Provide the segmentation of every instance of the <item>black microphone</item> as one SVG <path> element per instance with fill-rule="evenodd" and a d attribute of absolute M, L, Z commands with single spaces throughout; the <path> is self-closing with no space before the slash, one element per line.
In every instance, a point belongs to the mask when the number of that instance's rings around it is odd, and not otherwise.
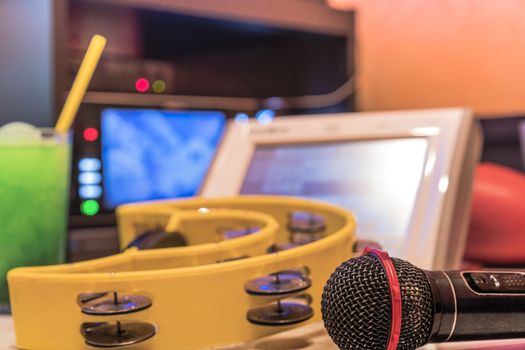
<path fill-rule="evenodd" d="M 401 259 L 391 258 L 384 252 L 367 248 L 365 255 L 348 260 L 336 269 L 325 285 L 321 303 L 322 316 L 326 330 L 332 339 L 341 349 L 364 350 L 413 350 L 427 343 L 454 341 L 525 338 L 525 273 L 508 271 L 424 271 Z"/>

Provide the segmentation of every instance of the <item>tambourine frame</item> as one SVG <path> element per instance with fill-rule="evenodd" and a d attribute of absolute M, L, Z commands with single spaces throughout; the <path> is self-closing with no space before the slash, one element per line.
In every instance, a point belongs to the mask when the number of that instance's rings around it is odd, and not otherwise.
<path fill-rule="evenodd" d="M 178 265 L 175 269 L 170 265 L 181 251 L 190 251 L 196 247 L 172 248 L 144 251 L 133 249 L 110 257 L 72 264 L 31 268 L 19 268 L 11 271 L 8 276 L 17 343 L 19 348 L 46 350 L 94 349 L 87 345 L 80 331 L 81 324 L 93 322 L 143 322 L 154 325 L 157 330 L 156 334 L 133 349 L 147 350 L 196 349 L 242 342 L 288 329 L 294 325 L 278 327 L 252 324 L 245 318 L 249 310 L 295 295 L 275 296 L 251 295 L 244 290 L 245 281 L 283 271 L 305 268 L 312 282 L 311 287 L 299 293 L 306 293 L 313 312 L 312 321 L 320 320 L 320 298 L 325 281 L 337 266 L 351 256 L 354 242 L 355 221 L 351 213 L 338 207 L 310 200 L 275 196 L 243 196 L 243 197 L 150 202 L 123 206 L 117 210 L 121 239 L 125 245 L 138 233 L 133 221 L 175 210 L 196 211 L 200 209 L 254 212 L 271 218 L 260 232 L 226 242 L 231 256 L 244 251 L 246 246 L 238 242 L 251 242 L 266 229 L 277 231 L 271 240 L 277 242 L 286 240 L 286 220 L 290 212 L 296 210 L 310 211 L 322 215 L 326 221 L 326 236 L 319 240 L 287 250 L 267 254 L 255 252 L 248 257 L 218 262 L 218 257 L 211 257 L 209 262 L 195 264 L 191 260 L 199 251 L 184 255 L 188 266 Z M 141 295 L 153 301 L 151 306 L 139 312 L 101 317 L 82 313 L 78 298 L 82 293 L 114 292 Z M 60 334 L 60 342 L 55 338 L 51 334 Z M 253 250 L 260 249 L 259 244 L 255 244 Z M 264 239 L 262 245 L 269 245 Z M 278 224 L 275 228 L 272 221 Z"/>

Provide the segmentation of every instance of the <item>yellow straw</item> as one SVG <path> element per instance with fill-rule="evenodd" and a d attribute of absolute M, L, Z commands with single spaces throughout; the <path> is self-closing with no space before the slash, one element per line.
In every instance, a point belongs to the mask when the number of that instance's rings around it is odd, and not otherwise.
<path fill-rule="evenodd" d="M 81 102 L 84 96 L 95 69 L 101 56 L 107 40 L 102 35 L 94 35 L 87 50 L 80 67 L 64 105 L 55 127 L 55 131 L 58 133 L 67 133 L 71 127 Z"/>

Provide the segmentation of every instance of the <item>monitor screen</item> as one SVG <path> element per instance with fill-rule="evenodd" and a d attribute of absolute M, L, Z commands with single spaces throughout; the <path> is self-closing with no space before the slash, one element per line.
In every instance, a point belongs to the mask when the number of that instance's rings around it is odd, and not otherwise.
<path fill-rule="evenodd" d="M 397 253 L 409 229 L 414 205 L 425 167 L 428 145 L 428 139 L 420 138 L 379 139 L 359 141 L 278 145 L 272 144 L 261 144 L 257 145 L 240 190 L 240 194 L 274 194 L 299 196 L 326 201 L 349 209 L 355 213 L 359 222 L 360 231 L 367 238 L 386 246 L 393 255 Z"/>
<path fill-rule="evenodd" d="M 125 109 L 107 108 L 102 111 L 101 120 L 101 150 L 103 174 L 104 198 L 103 202 L 106 209 L 111 209 L 120 204 L 148 200 L 194 196 L 197 193 L 210 165 L 225 126 L 225 115 L 220 112 L 186 111 L 171 111 L 140 109 Z"/>

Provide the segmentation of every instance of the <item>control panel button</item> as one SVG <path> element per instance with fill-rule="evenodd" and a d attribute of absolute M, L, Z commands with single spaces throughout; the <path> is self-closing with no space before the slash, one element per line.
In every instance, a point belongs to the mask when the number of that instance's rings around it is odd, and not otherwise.
<path fill-rule="evenodd" d="M 86 158 L 81 158 L 78 162 L 78 170 L 83 172 L 88 171 L 100 171 L 102 166 L 101 161 L 100 159 L 92 157 L 88 157 Z"/>
<path fill-rule="evenodd" d="M 477 292 L 484 293 L 525 293 L 525 274 L 514 272 L 473 272 L 471 273 L 465 273 L 465 277 L 470 287 Z"/>

